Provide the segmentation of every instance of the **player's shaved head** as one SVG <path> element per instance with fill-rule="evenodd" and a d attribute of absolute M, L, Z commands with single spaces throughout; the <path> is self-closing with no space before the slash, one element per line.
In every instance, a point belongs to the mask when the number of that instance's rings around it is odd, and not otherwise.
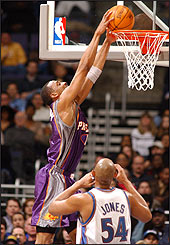
<path fill-rule="evenodd" d="M 96 165 L 95 170 L 95 178 L 96 182 L 98 182 L 101 187 L 104 186 L 102 187 L 108 186 L 106 187 L 110 186 L 111 182 L 113 179 L 113 177 L 115 173 L 115 168 L 114 164 L 111 160 L 107 158 L 105 158 L 101 159 Z"/>

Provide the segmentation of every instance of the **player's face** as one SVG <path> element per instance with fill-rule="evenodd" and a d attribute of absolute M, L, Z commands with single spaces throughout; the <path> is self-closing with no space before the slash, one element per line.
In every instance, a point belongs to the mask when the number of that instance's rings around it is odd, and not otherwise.
<path fill-rule="evenodd" d="M 64 91 L 66 87 L 68 87 L 67 83 L 65 82 L 61 82 L 57 80 L 53 81 L 52 80 L 49 84 L 49 86 L 51 86 L 53 90 L 57 92 L 59 95 Z"/>

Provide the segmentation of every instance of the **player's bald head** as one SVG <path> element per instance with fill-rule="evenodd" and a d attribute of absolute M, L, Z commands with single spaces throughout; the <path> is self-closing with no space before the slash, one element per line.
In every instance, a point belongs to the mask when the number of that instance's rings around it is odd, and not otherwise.
<path fill-rule="evenodd" d="M 115 173 L 115 168 L 114 164 L 111 160 L 107 158 L 105 158 L 101 159 L 96 165 L 95 170 L 95 178 L 98 183 L 103 186 L 108 186 L 110 185 L 112 180 L 113 180 L 113 177 Z"/>

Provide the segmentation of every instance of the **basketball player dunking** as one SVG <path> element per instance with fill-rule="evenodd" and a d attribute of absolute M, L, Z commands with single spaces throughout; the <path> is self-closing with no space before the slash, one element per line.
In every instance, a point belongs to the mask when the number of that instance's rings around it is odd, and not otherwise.
<path fill-rule="evenodd" d="M 82 57 L 75 75 L 69 87 L 65 82 L 54 81 L 50 81 L 45 84 L 41 91 L 41 95 L 43 100 L 46 105 L 50 106 L 50 110 L 51 114 L 50 119 L 52 127 L 52 136 L 50 140 L 50 146 L 47 153 L 48 160 L 48 164 L 37 172 L 35 183 L 35 202 L 32 211 L 32 225 L 36 226 L 37 233 L 36 238 L 36 244 L 52 244 L 55 233 L 56 227 L 66 227 L 67 231 L 75 244 L 75 238 L 77 214 L 75 213 L 68 216 L 64 216 L 58 215 L 54 216 L 48 213 L 48 208 L 51 200 L 74 183 L 73 179 L 69 177 L 75 170 L 80 160 L 88 135 L 88 124 L 84 115 L 78 106 L 84 101 L 93 85 L 96 81 L 101 73 L 111 44 L 115 39 L 110 33 L 107 28 L 109 22 L 113 20 L 113 18 L 109 19 L 111 12 L 107 11 L 100 22 L 88 47 Z M 106 38 L 98 54 L 97 49 L 101 35 L 107 30 Z"/>
<path fill-rule="evenodd" d="M 130 215 L 145 223 L 149 221 L 152 217 L 151 213 L 146 202 L 133 186 L 131 182 L 127 178 L 123 168 L 119 165 L 113 163 L 109 158 L 104 158 L 98 162 L 94 170 L 75 183 L 69 188 L 59 195 L 56 198 L 49 206 L 49 212 L 54 215 L 69 214 L 78 210 L 80 214 L 77 225 L 77 229 L 76 244 L 130 244 L 131 232 L 131 220 Z M 125 185 L 127 192 L 114 187 L 111 188 L 111 183 L 114 176 L 117 180 L 117 181 Z M 91 189 L 89 192 L 81 194 L 73 194 L 80 188 L 85 188 L 90 187 L 95 183 L 95 188 Z M 93 177 L 93 176 L 95 176 L 95 182 Z"/>

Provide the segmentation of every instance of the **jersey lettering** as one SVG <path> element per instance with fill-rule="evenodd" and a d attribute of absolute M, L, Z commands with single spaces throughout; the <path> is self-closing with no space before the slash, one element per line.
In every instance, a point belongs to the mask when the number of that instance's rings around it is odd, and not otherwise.
<path fill-rule="evenodd" d="M 109 203 L 105 203 L 103 207 L 102 205 L 101 208 L 103 211 L 103 215 L 107 215 L 106 214 L 114 211 L 116 212 L 120 212 L 122 214 L 124 213 L 125 205 L 123 204 L 117 203 L 119 202 L 113 203 L 115 202 L 111 202 Z"/>
<path fill-rule="evenodd" d="M 89 132 L 88 128 L 88 124 L 82 121 L 79 121 L 79 123 L 77 129 L 78 131 L 80 129 L 88 133 Z"/>

